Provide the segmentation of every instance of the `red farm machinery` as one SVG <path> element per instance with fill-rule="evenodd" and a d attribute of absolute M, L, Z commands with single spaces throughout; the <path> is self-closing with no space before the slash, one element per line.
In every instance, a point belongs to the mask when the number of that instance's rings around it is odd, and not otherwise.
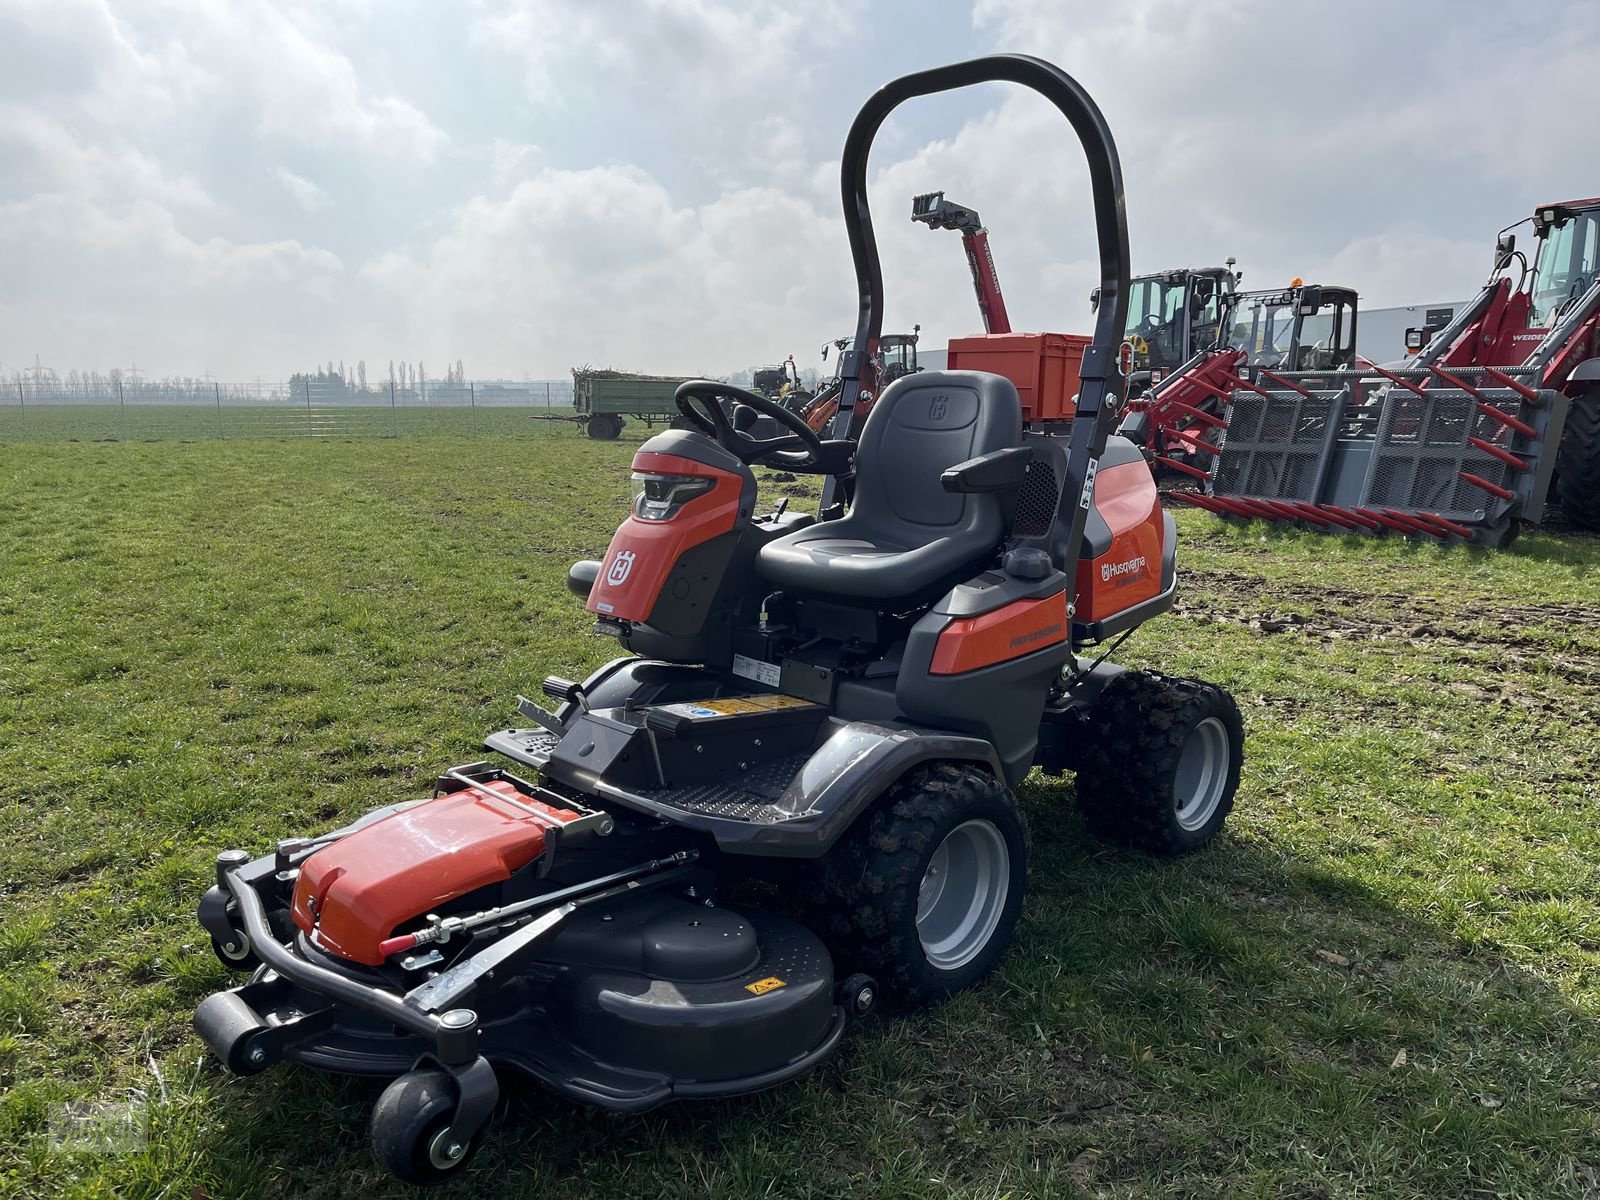
<path fill-rule="evenodd" d="M 1307 285 L 1297 278 L 1286 289 L 1237 293 L 1231 300 L 1232 320 L 1217 343 L 1194 354 L 1190 359 L 1129 400 L 1122 432 L 1144 448 L 1159 477 L 1207 480 L 1226 422 L 1222 412 L 1231 388 L 1273 384 L 1286 369 L 1318 375 L 1347 369 L 1354 365 L 1359 299 L 1354 289 L 1332 285 Z"/>
<path fill-rule="evenodd" d="M 1210 432 L 1188 446 L 1188 466 L 1203 490 L 1177 494 L 1182 500 L 1226 518 L 1257 519 L 1327 532 L 1400 534 L 1411 538 L 1495 546 L 1509 542 L 1520 526 L 1540 523 L 1551 488 L 1569 522 L 1582 529 L 1600 529 L 1600 263 L 1600 201 L 1600 197 L 1539 206 L 1531 218 L 1536 244 L 1531 257 L 1517 249 L 1512 226 L 1499 234 L 1491 277 L 1479 296 L 1403 364 L 1386 366 L 1357 359 L 1343 371 L 1295 362 L 1292 369 L 1226 370 L 1199 389 L 1220 407 L 1198 420 Z"/>
<path fill-rule="evenodd" d="M 1072 411 L 1078 391 L 1083 356 L 1092 339 L 1076 334 L 1013 332 L 989 245 L 988 232 L 976 210 L 946 200 L 942 190 L 913 197 L 911 219 L 932 229 L 958 230 L 961 236 L 985 333 L 949 339 L 947 347 L 947 369 L 987 371 L 1005 376 L 1017 387 L 1027 421 L 1065 420 Z"/>

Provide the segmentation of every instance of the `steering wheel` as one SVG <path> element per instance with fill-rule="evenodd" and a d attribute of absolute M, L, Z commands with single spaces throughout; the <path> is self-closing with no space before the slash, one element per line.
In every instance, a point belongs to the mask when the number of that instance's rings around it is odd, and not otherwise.
<path fill-rule="evenodd" d="M 817 466 L 825 453 L 821 440 L 797 413 L 765 396 L 726 384 L 707 380 L 693 380 L 681 384 L 675 392 L 675 404 L 685 418 L 700 431 L 715 439 L 722 447 L 747 464 L 771 457 L 786 465 L 804 469 Z M 775 438 L 759 439 L 735 428 L 721 402 L 720 397 L 726 397 L 771 417 L 792 432 Z"/>

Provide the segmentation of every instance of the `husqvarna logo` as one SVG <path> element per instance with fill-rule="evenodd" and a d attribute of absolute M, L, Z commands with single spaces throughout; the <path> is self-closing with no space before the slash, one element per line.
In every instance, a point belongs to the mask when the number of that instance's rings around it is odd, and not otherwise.
<path fill-rule="evenodd" d="M 933 397 L 930 402 L 929 419 L 933 421 L 941 421 L 945 418 L 948 407 L 948 398 L 942 395 Z"/>
<path fill-rule="evenodd" d="M 1116 578 L 1137 572 L 1142 573 L 1147 564 L 1146 557 L 1141 555 L 1123 562 L 1101 564 L 1100 573 L 1103 582 L 1108 582 Z"/>
<path fill-rule="evenodd" d="M 614 587 L 621 586 L 629 576 L 636 556 L 636 552 L 624 550 L 617 553 L 614 557 L 607 573 L 607 583 Z"/>

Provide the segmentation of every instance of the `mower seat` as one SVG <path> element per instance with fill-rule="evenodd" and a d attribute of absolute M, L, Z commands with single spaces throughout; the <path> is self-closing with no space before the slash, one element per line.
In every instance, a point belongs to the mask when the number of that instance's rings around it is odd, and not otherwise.
<path fill-rule="evenodd" d="M 773 541 L 758 551 L 756 573 L 777 586 L 844 598 L 889 602 L 920 596 L 959 580 L 994 553 L 1007 533 L 1007 497 L 997 493 L 967 494 L 944 491 L 940 477 L 945 470 L 978 456 L 1021 444 L 1021 408 L 1014 384 L 1001 376 L 979 372 L 924 372 L 900 378 L 884 390 L 867 417 L 856 454 L 856 491 L 849 513 L 840 519 L 822 522 Z"/>

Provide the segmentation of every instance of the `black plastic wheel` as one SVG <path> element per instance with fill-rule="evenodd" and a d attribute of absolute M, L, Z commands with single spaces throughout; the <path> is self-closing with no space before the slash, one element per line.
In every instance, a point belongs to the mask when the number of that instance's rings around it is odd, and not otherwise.
<path fill-rule="evenodd" d="M 1092 830 L 1103 837 L 1164 856 L 1196 850 L 1212 840 L 1232 809 L 1243 755 L 1243 726 L 1236 704 L 1225 689 L 1200 681 L 1129 671 L 1110 681 L 1092 705 L 1076 782 L 1079 805 Z"/>
<path fill-rule="evenodd" d="M 1027 886 L 1028 836 L 1013 793 L 986 771 L 968 764 L 940 764 L 917 768 L 889 790 L 820 862 L 809 918 L 845 970 L 865 970 L 880 983 L 885 998 L 909 1007 L 934 1003 L 987 978 L 1010 943 Z"/>
<path fill-rule="evenodd" d="M 1590 531 L 1600 531 L 1600 388 L 1589 388 L 1572 400 L 1557 455 L 1555 488 L 1559 504 L 1568 521 L 1575 527 Z"/>
<path fill-rule="evenodd" d="M 234 942 L 224 944 L 214 936 L 211 939 L 212 949 L 219 961 L 230 970 L 245 972 L 253 971 L 260 965 L 260 961 L 251 948 L 248 939 L 243 934 L 236 931 Z"/>
<path fill-rule="evenodd" d="M 871 976 L 858 972 L 849 976 L 839 983 L 836 990 L 839 1002 L 851 1017 L 861 1017 L 872 1011 L 877 1005 L 877 983 Z"/>
<path fill-rule="evenodd" d="M 395 1079 L 380 1096 L 371 1116 L 370 1133 L 374 1156 L 382 1167 L 402 1182 L 420 1186 L 435 1186 L 459 1175 L 475 1153 L 482 1138 L 475 1136 L 464 1145 L 450 1142 L 446 1133 L 458 1103 L 456 1084 L 445 1071 L 417 1069 Z"/>

